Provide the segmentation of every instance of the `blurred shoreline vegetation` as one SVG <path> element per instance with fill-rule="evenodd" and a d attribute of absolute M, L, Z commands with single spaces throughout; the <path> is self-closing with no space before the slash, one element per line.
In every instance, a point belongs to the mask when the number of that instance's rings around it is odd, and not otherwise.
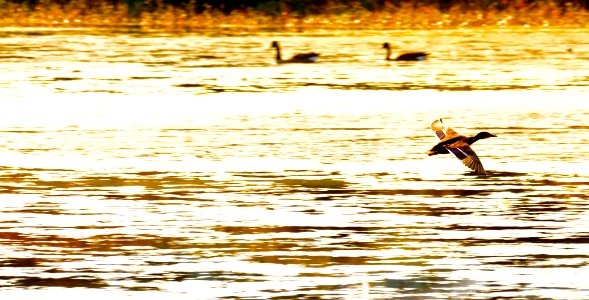
<path fill-rule="evenodd" d="M 589 0 L 370 0 L 257 0 L 236 1 L 232 0 L 21 0 L 0 0 L 0 27 L 134 27 L 147 29 L 183 30 L 188 31 L 223 28 L 249 30 L 263 29 L 282 30 L 328 29 L 370 29 L 375 30 L 398 29 L 433 29 L 487 27 L 570 27 L 589 28 Z"/>

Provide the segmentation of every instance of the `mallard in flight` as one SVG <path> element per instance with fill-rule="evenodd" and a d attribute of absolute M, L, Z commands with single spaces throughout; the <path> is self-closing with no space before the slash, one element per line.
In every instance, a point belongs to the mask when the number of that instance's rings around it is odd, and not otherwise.
<path fill-rule="evenodd" d="M 470 146 L 478 140 L 497 136 L 487 132 L 480 132 L 474 136 L 468 137 L 459 134 L 452 129 L 444 125 L 441 118 L 431 124 L 432 129 L 440 140 L 441 141 L 426 153 L 430 156 L 440 154 L 446 154 L 450 152 L 456 156 L 464 165 L 473 170 L 478 174 L 486 174 L 483 166 L 480 160 L 474 151 Z"/>

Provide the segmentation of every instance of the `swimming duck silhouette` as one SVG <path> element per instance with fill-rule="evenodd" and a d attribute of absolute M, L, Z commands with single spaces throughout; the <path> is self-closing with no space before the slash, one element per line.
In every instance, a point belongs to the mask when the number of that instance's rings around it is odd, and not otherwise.
<path fill-rule="evenodd" d="M 410 52 L 401 54 L 394 59 L 390 59 L 391 53 L 390 45 L 387 41 L 383 44 L 383 48 L 387 50 L 386 58 L 384 58 L 388 61 L 420 61 L 425 60 L 428 55 L 428 53 L 422 52 Z"/>
<path fill-rule="evenodd" d="M 281 49 L 279 44 L 277 41 L 273 41 L 271 45 L 271 47 L 276 49 L 276 61 L 279 63 L 315 63 L 319 56 L 319 54 L 314 52 L 296 54 L 292 58 L 285 60 L 282 59 L 281 53 Z"/>
<path fill-rule="evenodd" d="M 430 156 L 440 154 L 446 154 L 451 152 L 453 154 L 466 166 L 476 172 L 474 173 L 485 175 L 486 173 L 480 160 L 474 151 L 470 146 L 478 140 L 492 137 L 496 137 L 496 135 L 483 131 L 471 137 L 467 137 L 459 134 L 451 128 L 444 125 L 441 118 L 431 124 L 432 129 L 440 140 L 441 141 L 426 153 Z"/>

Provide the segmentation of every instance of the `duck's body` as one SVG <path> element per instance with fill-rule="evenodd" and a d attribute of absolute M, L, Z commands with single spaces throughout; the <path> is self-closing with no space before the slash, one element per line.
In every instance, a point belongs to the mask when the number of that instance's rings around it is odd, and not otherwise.
<path fill-rule="evenodd" d="M 390 58 L 391 54 L 390 44 L 386 41 L 383 45 L 383 48 L 387 50 L 386 57 L 385 59 L 388 61 L 421 61 L 426 59 L 428 55 L 428 53 L 422 52 L 410 52 L 401 54 L 395 58 L 393 59 Z"/>
<path fill-rule="evenodd" d="M 276 49 L 276 61 L 279 63 L 312 63 L 316 62 L 319 56 L 319 54 L 314 52 L 297 54 L 292 57 L 292 58 L 285 60 L 282 59 L 280 46 L 278 42 L 274 41 L 273 41 L 271 45 L 271 47 Z"/>
<path fill-rule="evenodd" d="M 438 119 L 431 124 L 432 129 L 440 140 L 441 141 L 426 153 L 430 156 L 440 154 L 446 154 L 451 152 L 453 154 L 466 166 L 473 170 L 478 174 L 486 174 L 483 166 L 480 160 L 474 151 L 470 146 L 478 140 L 496 136 L 487 132 L 480 132 L 476 135 L 471 137 L 460 135 L 450 128 L 445 126 L 442 121 L 442 119 Z"/>

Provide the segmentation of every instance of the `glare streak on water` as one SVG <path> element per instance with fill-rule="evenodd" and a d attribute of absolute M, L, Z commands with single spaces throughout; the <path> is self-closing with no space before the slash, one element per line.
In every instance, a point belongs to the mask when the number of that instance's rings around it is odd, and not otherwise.
<path fill-rule="evenodd" d="M 80 297 L 214 299 L 487 299 L 493 297 L 575 299 L 589 298 L 587 279 L 588 244 L 589 128 L 588 88 L 589 50 L 585 30 L 466 30 L 382 32 L 319 32 L 296 35 L 268 33 L 230 34 L 173 34 L 153 32 L 37 31 L 6 29 L 0 32 L 0 104 L 0 136 L 4 146 L 0 151 L 0 293 L 2 299 L 41 297 Z M 424 155 L 437 142 L 428 125 L 439 116 L 461 134 L 489 131 L 499 136 L 473 145 L 489 174 L 485 177 L 474 175 L 453 157 Z M 285 56 L 304 51 L 321 52 L 319 64 L 275 65 L 270 42 L 280 40 Z M 394 50 L 428 50 L 432 57 L 420 63 L 385 62 L 382 42 L 394 44 Z"/>

